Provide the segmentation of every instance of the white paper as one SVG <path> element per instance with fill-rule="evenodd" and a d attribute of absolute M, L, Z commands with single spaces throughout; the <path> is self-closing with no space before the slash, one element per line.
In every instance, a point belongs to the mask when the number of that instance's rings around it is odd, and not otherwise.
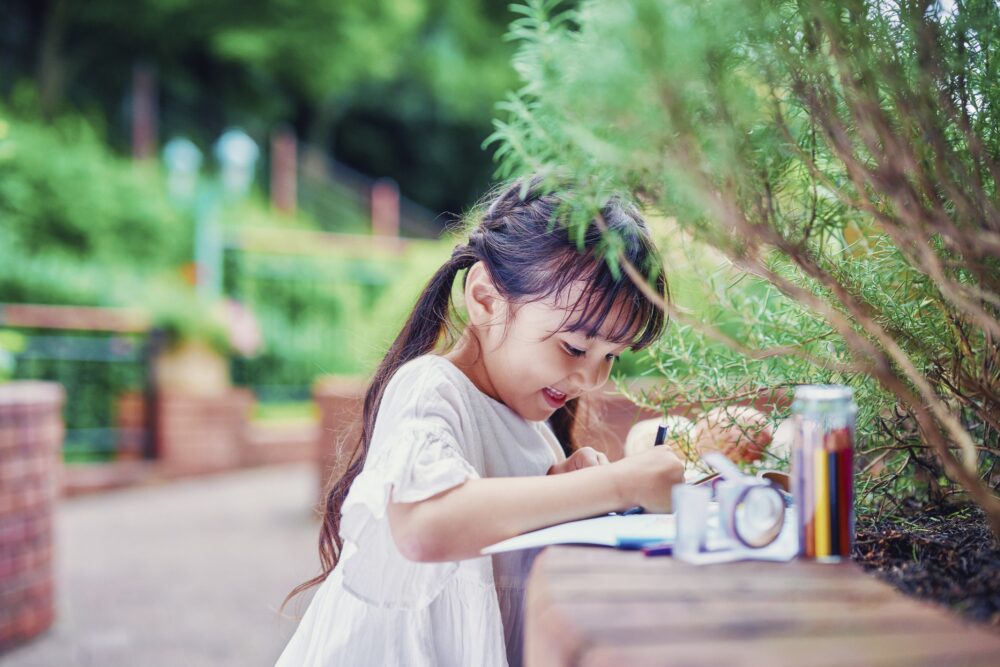
<path fill-rule="evenodd" d="M 646 542 L 650 544 L 674 542 L 676 535 L 675 514 L 639 514 L 627 516 L 604 516 L 561 524 L 523 534 L 486 547 L 481 551 L 482 555 L 559 544 L 587 544 L 618 547 L 625 543 Z M 712 502 L 708 524 L 707 551 L 690 554 L 673 554 L 680 560 L 694 564 L 713 564 L 743 560 L 790 561 L 797 555 L 799 546 L 795 507 L 786 508 L 785 523 L 777 539 L 766 547 L 755 549 L 735 544 L 721 533 L 717 519 L 718 505 Z"/>
<path fill-rule="evenodd" d="M 513 550 L 533 548 L 556 544 L 590 544 L 616 547 L 624 543 L 644 541 L 650 543 L 672 542 L 676 535 L 674 514 L 637 514 L 633 515 L 603 516 L 561 524 L 519 535 L 484 548 L 481 553 L 484 555 Z"/>

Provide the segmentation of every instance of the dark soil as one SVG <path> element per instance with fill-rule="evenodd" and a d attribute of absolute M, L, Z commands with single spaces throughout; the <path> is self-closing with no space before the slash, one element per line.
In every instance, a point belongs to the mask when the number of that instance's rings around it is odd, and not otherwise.
<path fill-rule="evenodd" d="M 975 506 L 953 507 L 945 509 L 930 509 L 911 506 L 892 519 L 874 520 L 858 516 L 856 542 L 852 558 L 867 570 L 906 593 L 943 604 L 971 619 L 989 624 L 1000 630 L 1000 547 L 993 538 L 983 512 Z"/>

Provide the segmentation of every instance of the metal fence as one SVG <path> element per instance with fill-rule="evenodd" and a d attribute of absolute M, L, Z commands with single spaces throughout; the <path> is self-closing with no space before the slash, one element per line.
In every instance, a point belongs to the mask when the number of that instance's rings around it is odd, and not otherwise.
<path fill-rule="evenodd" d="M 151 357 L 157 340 L 142 315 L 135 312 L 116 309 L 0 304 L 0 327 L 16 331 L 23 342 L 14 355 L 16 361 L 14 378 L 53 381 L 64 385 L 67 398 L 63 408 L 65 426 L 64 457 L 67 462 L 104 461 L 125 458 L 150 458 L 155 452 L 152 416 L 149 411 L 152 390 Z"/>
<path fill-rule="evenodd" d="M 323 150 L 303 143 L 298 172 L 298 203 L 300 208 L 308 213 L 325 232 L 368 233 L 371 227 L 371 213 L 372 191 L 379 180 L 359 172 L 332 158 Z M 399 230 L 401 235 L 408 238 L 435 239 L 441 235 L 446 221 L 425 207 L 400 194 L 399 199 Z"/>

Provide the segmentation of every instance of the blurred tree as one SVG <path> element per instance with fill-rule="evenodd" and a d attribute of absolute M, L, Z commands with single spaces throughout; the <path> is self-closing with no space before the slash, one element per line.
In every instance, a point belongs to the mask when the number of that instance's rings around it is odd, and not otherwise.
<path fill-rule="evenodd" d="M 155 62 L 165 88 L 183 91 L 186 86 L 208 97 L 210 92 L 248 102 L 258 102 L 269 93 L 278 93 L 282 99 L 265 104 L 262 116 L 285 112 L 284 101 L 317 101 L 344 90 L 359 79 L 392 75 L 399 61 L 394 45 L 411 37 L 425 11 L 420 0 L 390 2 L 279 0 L 214 0 L 205 3 L 192 0 L 138 0 L 126 8 L 112 0 L 74 3 L 64 0 L 16 1 L 4 4 L 5 23 L 12 21 L 24 28 L 15 44 L 10 34 L 6 40 L 13 51 L 34 48 L 35 72 L 43 113 L 56 113 L 69 98 L 81 103 L 117 101 L 135 61 Z"/>
<path fill-rule="evenodd" d="M 129 162 L 112 154 L 90 126 L 78 118 L 66 117 L 49 124 L 13 118 L 0 106 L 0 301 L 102 305 L 119 305 L 143 301 L 142 288 L 151 281 L 172 273 L 192 256 L 190 221 L 171 207 L 157 173 L 134 169 Z"/>
<path fill-rule="evenodd" d="M 204 144 L 227 124 L 240 124 L 259 138 L 278 122 L 291 122 L 302 138 L 327 148 L 343 145 L 345 160 L 362 171 L 395 177 L 412 196 L 433 207 L 458 210 L 489 182 L 489 158 L 478 146 L 488 132 L 492 106 L 515 81 L 509 63 L 513 48 L 501 39 L 509 19 L 505 0 L 209 0 L 137 0 L 126 5 L 116 1 L 10 0 L 0 5 L 0 90 L 9 91 L 19 78 L 34 77 L 41 111 L 48 117 L 69 106 L 96 109 L 120 129 L 111 136 L 122 143 L 127 135 L 127 109 L 121 106 L 135 63 L 149 64 L 158 72 L 163 136 L 183 132 Z M 429 175 L 443 175 L 455 182 L 442 185 Z M 384 151 L 404 157 L 395 161 L 386 159 Z"/>

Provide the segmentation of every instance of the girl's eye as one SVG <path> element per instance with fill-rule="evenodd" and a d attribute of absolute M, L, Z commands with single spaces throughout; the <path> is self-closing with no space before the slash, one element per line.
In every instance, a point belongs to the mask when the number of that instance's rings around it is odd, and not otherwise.
<path fill-rule="evenodd" d="M 566 353 L 575 358 L 579 358 L 585 356 L 586 350 L 581 349 L 564 342 L 563 346 Z M 609 362 L 613 363 L 620 359 L 620 355 L 608 354 L 604 358 Z"/>

